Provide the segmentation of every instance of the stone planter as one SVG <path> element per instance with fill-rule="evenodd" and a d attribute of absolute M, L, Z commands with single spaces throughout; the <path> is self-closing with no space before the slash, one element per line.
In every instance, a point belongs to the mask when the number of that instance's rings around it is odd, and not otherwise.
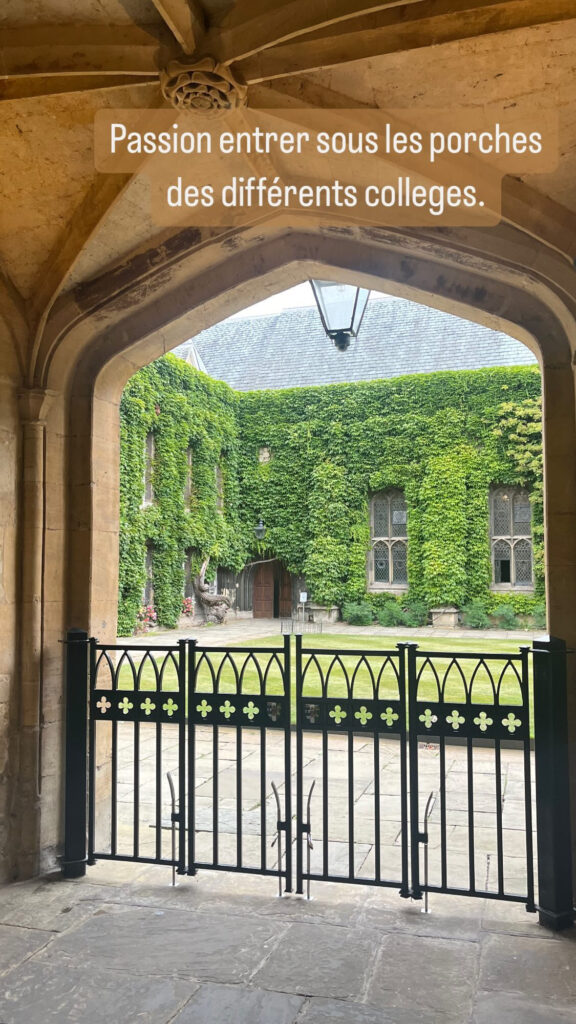
<path fill-rule="evenodd" d="M 452 606 L 443 606 L 431 609 L 431 622 L 433 627 L 439 627 L 456 628 L 459 624 L 459 613 L 458 609 Z"/>

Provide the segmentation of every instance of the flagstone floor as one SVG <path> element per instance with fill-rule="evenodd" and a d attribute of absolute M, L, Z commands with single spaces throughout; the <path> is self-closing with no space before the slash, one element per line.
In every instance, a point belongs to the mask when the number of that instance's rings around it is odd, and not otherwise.
<path fill-rule="evenodd" d="M 205 872 L 172 888 L 168 868 L 103 862 L 89 869 L 86 879 L 72 882 L 50 877 L 0 889 L 0 1023 L 5 1024 L 326 1024 L 576 1024 L 576 944 L 573 933 L 549 934 L 519 906 L 447 896 L 433 898 L 428 916 L 390 890 L 322 883 L 315 886 L 313 901 L 276 897 L 275 879 Z"/>

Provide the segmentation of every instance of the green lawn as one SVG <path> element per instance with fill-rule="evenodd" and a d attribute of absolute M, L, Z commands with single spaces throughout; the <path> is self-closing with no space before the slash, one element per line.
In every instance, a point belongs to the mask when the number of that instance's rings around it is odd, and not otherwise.
<path fill-rule="evenodd" d="M 397 643 L 406 640 L 406 636 L 390 637 L 358 635 L 308 634 L 303 638 L 303 646 L 321 651 L 328 649 L 342 651 L 339 662 L 334 663 L 330 672 L 328 697 L 343 698 L 348 695 L 346 676 L 351 680 L 358 665 L 359 657 L 345 653 L 354 649 L 374 653 L 394 650 Z M 516 653 L 519 649 L 518 641 L 452 638 L 426 638 L 420 649 L 429 652 L 466 652 L 500 654 Z M 244 669 L 241 691 L 246 694 L 261 692 L 258 664 L 261 674 L 265 673 L 271 657 L 262 653 L 243 660 L 240 654 L 235 655 L 234 660 L 238 674 Z M 437 700 L 438 686 L 431 666 L 419 660 L 417 668 L 422 669 L 418 698 L 426 700 Z M 445 699 L 462 704 L 465 699 L 464 682 L 457 668 L 453 665 L 446 678 Z M 493 703 L 492 685 L 485 670 L 479 669 L 474 683 L 473 698 L 475 703 Z M 362 699 L 374 697 L 369 669 L 363 663 L 355 674 L 353 696 Z M 513 704 L 520 703 L 520 691 L 512 670 L 508 669 L 503 677 L 501 702 Z M 396 678 L 389 664 L 382 673 L 378 694 L 380 698 L 394 699 L 398 694 Z M 219 684 L 219 693 L 226 694 L 237 693 L 237 681 L 233 666 L 227 661 L 222 669 Z M 304 696 L 319 696 L 321 692 L 320 673 L 313 663 L 306 673 Z M 272 661 L 266 680 L 266 694 L 273 695 L 283 692 L 279 666 Z M 236 645 L 241 647 L 280 648 L 284 642 L 281 636 L 273 636 Z M 141 690 L 156 690 L 155 673 L 148 660 L 142 670 Z M 212 692 L 212 678 L 208 666 L 200 662 L 198 689 Z M 165 672 L 163 690 L 176 689 L 177 682 L 175 666 L 170 663 Z M 450 667 L 450 657 L 434 658 L 434 667 L 441 682 Z M 476 658 L 459 662 L 466 681 L 470 680 L 478 664 Z M 132 671 L 125 664 L 121 670 L 119 683 L 121 688 L 132 689 Z M 496 683 L 506 663 L 504 657 L 488 663 Z M 210 653 L 210 662 L 215 673 L 226 657 L 225 650 Z M 325 676 L 333 659 L 332 655 L 320 653 L 317 660 Z M 368 659 L 377 676 L 384 659 Z M 294 678 L 295 649 L 292 644 L 292 673 Z M 294 689 L 292 685 L 292 715 L 294 719 Z"/>

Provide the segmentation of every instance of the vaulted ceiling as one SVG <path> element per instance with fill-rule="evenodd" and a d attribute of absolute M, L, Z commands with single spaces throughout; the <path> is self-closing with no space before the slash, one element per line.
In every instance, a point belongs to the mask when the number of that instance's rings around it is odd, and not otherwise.
<path fill-rule="evenodd" d="M 560 109 L 562 154 L 556 171 L 524 180 L 528 206 L 545 204 L 548 221 L 558 227 L 551 244 L 573 258 L 576 252 L 576 0 L 294 0 L 32 0 L 2 0 L 0 15 L 0 288 L 22 307 L 31 326 L 42 321 L 58 295 L 165 237 L 147 218 L 145 184 L 129 176 L 96 174 L 93 159 L 92 125 L 95 112 L 103 107 L 140 108 L 166 106 L 159 75 L 171 61 L 189 62 L 208 55 L 231 70 L 235 78 L 248 86 L 248 105 L 270 107 L 297 104 L 320 106 L 479 106 L 498 101 L 530 112 L 550 103 Z"/>

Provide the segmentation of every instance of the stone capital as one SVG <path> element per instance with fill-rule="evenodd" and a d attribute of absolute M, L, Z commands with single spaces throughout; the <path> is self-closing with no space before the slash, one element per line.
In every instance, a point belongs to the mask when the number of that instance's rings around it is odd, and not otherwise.
<path fill-rule="evenodd" d="M 53 390 L 32 387 L 21 389 L 18 393 L 18 398 L 21 421 L 24 423 L 44 423 L 51 404 L 56 394 Z"/>

